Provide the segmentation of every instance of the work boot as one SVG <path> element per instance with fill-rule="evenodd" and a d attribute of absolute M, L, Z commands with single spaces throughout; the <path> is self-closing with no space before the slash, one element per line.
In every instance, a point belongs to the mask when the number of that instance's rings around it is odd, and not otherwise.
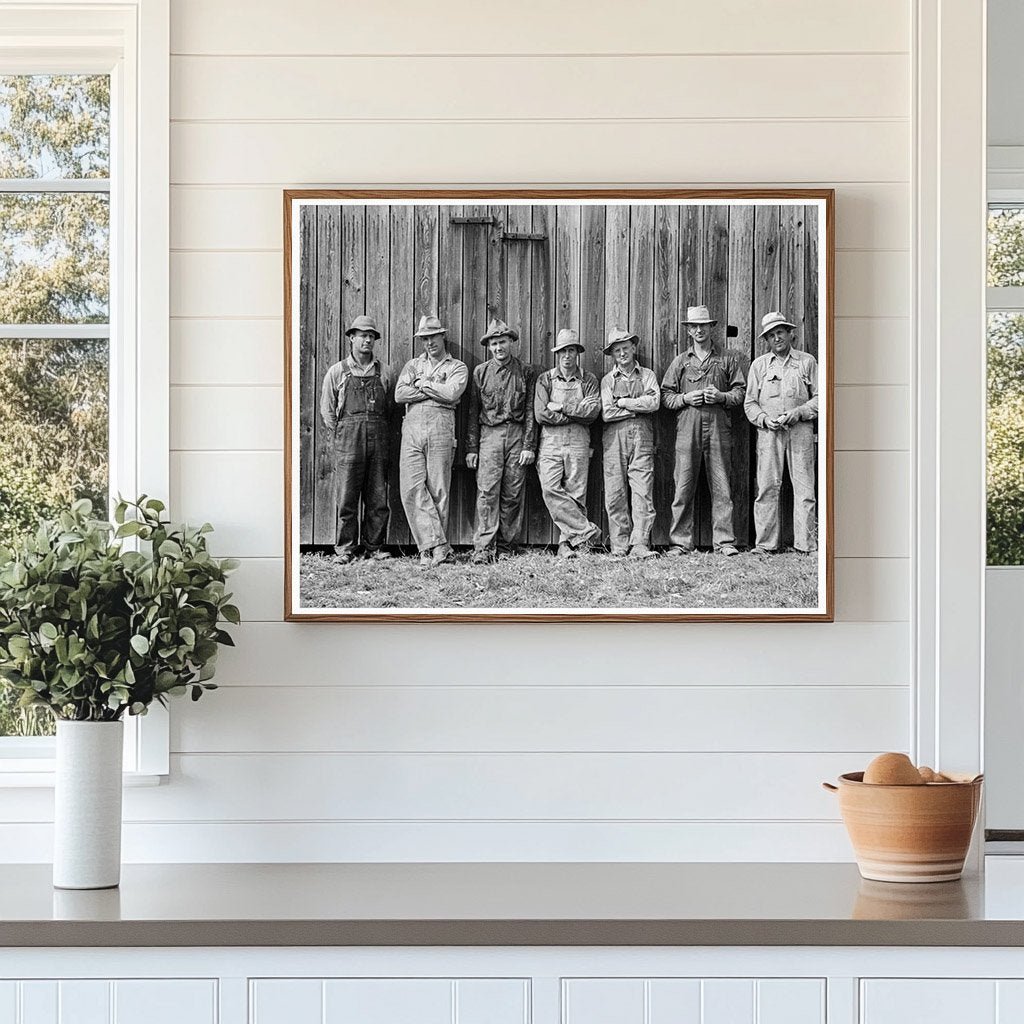
<path fill-rule="evenodd" d="M 368 560 L 380 561 L 389 560 L 393 557 L 389 552 L 381 548 L 371 550 L 367 550 L 364 557 Z"/>
<path fill-rule="evenodd" d="M 673 545 L 666 550 L 665 554 L 674 557 L 679 557 L 686 556 L 693 553 L 693 549 L 675 545 Z"/>
<path fill-rule="evenodd" d="M 355 555 L 353 551 L 348 550 L 341 552 L 335 553 L 333 557 L 334 564 L 344 565 L 351 564 L 355 559 Z"/>
<path fill-rule="evenodd" d="M 451 560 L 452 549 L 448 544 L 437 545 L 433 550 L 431 560 L 431 566 L 437 566 L 443 564 Z"/>
<path fill-rule="evenodd" d="M 493 553 L 485 549 L 476 549 L 471 556 L 471 564 L 478 565 L 483 565 L 491 563 L 495 560 Z"/>
<path fill-rule="evenodd" d="M 419 559 L 420 567 L 424 569 L 431 567 L 433 563 L 431 551 L 432 550 L 429 549 L 421 551 L 419 555 Z"/>
<path fill-rule="evenodd" d="M 637 544 L 632 547 L 629 553 L 631 557 L 639 559 L 645 559 L 657 557 L 657 553 L 645 544 Z"/>
<path fill-rule="evenodd" d="M 732 545 L 726 544 L 717 549 L 719 553 L 725 556 L 730 557 L 738 555 L 739 553 L 738 549 Z"/>
<path fill-rule="evenodd" d="M 558 546 L 558 557 L 568 559 L 577 557 L 577 551 L 567 542 L 561 542 Z"/>

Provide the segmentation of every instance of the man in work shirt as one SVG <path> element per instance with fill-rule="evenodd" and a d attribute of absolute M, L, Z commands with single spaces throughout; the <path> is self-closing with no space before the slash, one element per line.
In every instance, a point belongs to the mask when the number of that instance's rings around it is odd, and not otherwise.
<path fill-rule="evenodd" d="M 744 404 L 746 416 L 757 428 L 757 494 L 754 506 L 757 552 L 774 552 L 780 549 L 780 492 L 784 465 L 788 464 L 794 497 L 793 524 L 795 549 L 808 554 L 817 550 L 814 435 L 818 409 L 818 373 L 816 361 L 809 353 L 793 349 L 795 326 L 781 312 L 773 311 L 763 316 L 761 335 L 769 345 L 768 352 L 754 360 L 750 367 Z"/>
<path fill-rule="evenodd" d="M 502 321 L 492 319 L 481 341 L 492 357 L 474 369 L 471 383 L 466 462 L 467 468 L 477 471 L 477 497 L 473 563 L 480 564 L 495 560 L 495 538 L 500 534 L 499 546 L 511 553 L 515 551 L 524 513 L 526 467 L 535 462 L 537 441 L 537 425 L 533 413 L 533 391 L 535 376 L 532 367 L 524 367 L 511 351 L 512 344 L 518 340 L 518 333 Z"/>
<path fill-rule="evenodd" d="M 601 538 L 601 528 L 587 519 L 586 498 L 590 456 L 590 425 L 600 414 L 600 392 L 596 377 L 579 366 L 579 358 L 584 349 L 575 330 L 566 328 L 559 331 L 552 351 L 556 359 L 556 368 L 543 372 L 537 379 L 534 398 L 534 415 L 540 425 L 540 441 L 537 465 L 543 498 L 553 521 L 560 533 L 558 556 L 565 558 L 574 557 Z"/>
<path fill-rule="evenodd" d="M 406 406 L 400 449 L 400 486 L 403 505 L 413 537 L 419 549 L 421 567 L 438 565 L 449 560 L 452 552 L 447 539 L 450 484 L 455 445 L 455 409 L 467 385 L 468 369 L 465 363 L 451 356 L 447 350 L 445 328 L 436 316 L 422 316 L 415 336 L 423 341 L 423 354 L 409 361 L 400 373 L 395 391 L 395 402 Z"/>
<path fill-rule="evenodd" d="M 601 381 L 602 416 L 604 420 L 603 449 L 605 496 L 612 556 L 656 557 L 649 545 L 655 518 L 654 501 L 654 444 L 653 415 L 660 406 L 660 389 L 654 372 L 636 361 L 638 336 L 625 330 L 613 329 L 609 334 L 604 353 L 611 356 L 616 365 Z"/>
<path fill-rule="evenodd" d="M 322 420 L 333 436 L 337 514 L 335 560 L 343 564 L 351 563 L 360 552 L 369 558 L 386 559 L 391 556 L 383 549 L 389 518 L 388 491 L 387 485 L 389 462 L 389 420 L 393 410 L 392 394 L 393 376 L 374 356 L 374 346 L 381 336 L 373 318 L 360 314 L 346 331 L 350 349 L 349 355 L 329 368 L 323 382 L 320 407 Z M 363 508 L 361 525 L 359 518 L 360 501 Z"/>
<path fill-rule="evenodd" d="M 727 350 L 722 353 L 713 346 L 711 328 L 717 324 L 706 306 L 688 307 L 684 324 L 690 344 L 670 365 L 662 382 L 662 402 L 665 408 L 678 412 L 675 445 L 674 494 L 669 554 L 682 555 L 693 551 L 695 546 L 694 507 L 700 465 L 704 462 L 712 497 L 713 544 L 716 551 L 728 556 L 736 555 L 730 475 L 732 453 L 731 410 L 743 404 L 746 379 L 738 353 Z"/>

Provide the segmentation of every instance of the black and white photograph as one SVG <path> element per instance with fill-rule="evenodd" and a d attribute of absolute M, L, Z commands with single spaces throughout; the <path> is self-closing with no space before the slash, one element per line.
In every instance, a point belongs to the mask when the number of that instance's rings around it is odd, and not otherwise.
<path fill-rule="evenodd" d="M 364 620 L 832 620 L 832 191 L 818 191 L 289 191 L 285 193 L 286 455 L 286 600 L 289 619 Z"/>

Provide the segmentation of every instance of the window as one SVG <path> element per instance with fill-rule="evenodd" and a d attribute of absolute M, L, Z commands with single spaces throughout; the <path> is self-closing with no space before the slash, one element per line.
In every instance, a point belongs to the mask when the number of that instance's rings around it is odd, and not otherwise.
<path fill-rule="evenodd" d="M 1024 566 L 1024 204 L 990 206 L 988 221 L 988 324 L 987 523 L 987 561 L 990 566 Z"/>
<path fill-rule="evenodd" d="M 128 0 L 118 3 L 43 1 L 0 6 L 0 323 L 0 540 L 73 496 L 87 496 L 104 511 L 112 494 L 168 496 L 168 253 L 169 16 L 167 0 Z M 48 719 L 30 720 L 11 708 L 10 695 L 0 690 L 0 784 L 46 783 L 53 768 Z M 125 770 L 148 775 L 167 773 L 168 729 L 166 714 L 156 707 L 148 716 L 127 721 Z"/>

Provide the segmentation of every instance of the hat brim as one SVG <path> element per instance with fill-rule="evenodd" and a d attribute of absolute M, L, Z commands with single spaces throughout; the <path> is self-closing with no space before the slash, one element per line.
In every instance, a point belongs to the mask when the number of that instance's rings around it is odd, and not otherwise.
<path fill-rule="evenodd" d="M 569 349 L 575 349 L 576 351 L 581 353 L 585 351 L 585 347 L 577 342 L 568 342 L 560 345 L 557 345 L 551 349 L 552 354 L 556 354 L 561 351 Z"/>
<path fill-rule="evenodd" d="M 719 321 L 716 319 L 710 319 L 706 320 L 700 319 L 702 320 L 682 320 L 681 323 L 684 326 L 709 325 L 716 325 Z"/>
<path fill-rule="evenodd" d="M 514 342 L 520 339 L 517 331 L 510 329 L 509 331 L 505 331 L 494 334 L 485 335 L 481 339 L 481 344 L 487 346 L 489 342 L 498 338 L 506 337 Z"/>
<path fill-rule="evenodd" d="M 345 333 L 346 338 L 355 333 L 365 333 L 374 334 L 375 340 L 379 340 L 382 336 L 380 332 L 372 329 L 364 328 L 349 328 Z"/>
<path fill-rule="evenodd" d="M 634 335 L 631 336 L 617 339 L 613 342 L 609 342 L 604 348 L 603 353 L 607 355 L 610 354 L 611 350 L 615 345 L 626 342 L 632 342 L 635 346 L 639 347 L 640 342 L 638 336 Z"/>
<path fill-rule="evenodd" d="M 794 330 L 798 329 L 796 325 L 787 321 L 778 321 L 762 331 L 757 337 L 762 338 L 768 333 L 778 327 L 785 326 Z"/>
<path fill-rule="evenodd" d="M 429 337 L 448 333 L 446 328 L 439 328 L 441 329 L 436 329 L 424 331 L 417 331 L 413 337 Z"/>

